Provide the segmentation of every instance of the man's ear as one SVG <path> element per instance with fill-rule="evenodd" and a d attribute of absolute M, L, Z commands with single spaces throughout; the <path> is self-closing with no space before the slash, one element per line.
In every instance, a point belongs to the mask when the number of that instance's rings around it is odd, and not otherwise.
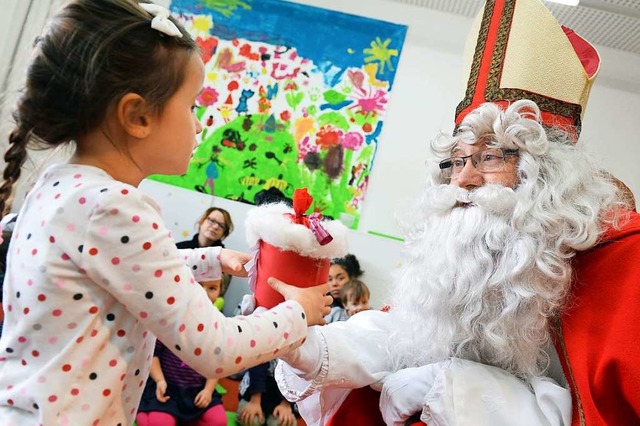
<path fill-rule="evenodd" d="M 119 100 L 116 109 L 117 118 L 120 125 L 130 136 L 140 139 L 147 137 L 151 133 L 152 115 L 143 97 L 135 93 L 127 93 Z"/>

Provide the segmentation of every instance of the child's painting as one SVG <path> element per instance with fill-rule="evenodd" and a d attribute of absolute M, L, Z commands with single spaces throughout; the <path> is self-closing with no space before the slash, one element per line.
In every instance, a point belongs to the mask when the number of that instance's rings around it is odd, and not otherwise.
<path fill-rule="evenodd" d="M 258 192 L 274 187 L 290 198 L 296 188 L 307 187 L 314 199 L 313 210 L 326 216 L 351 218 L 356 228 L 381 132 L 393 82 L 406 32 L 405 26 L 278 0 L 172 0 L 172 11 L 198 41 L 206 70 L 204 89 L 199 98 L 196 113 L 204 128 L 198 139 L 199 144 L 185 176 L 153 176 L 155 180 L 237 201 L 252 203 Z"/>

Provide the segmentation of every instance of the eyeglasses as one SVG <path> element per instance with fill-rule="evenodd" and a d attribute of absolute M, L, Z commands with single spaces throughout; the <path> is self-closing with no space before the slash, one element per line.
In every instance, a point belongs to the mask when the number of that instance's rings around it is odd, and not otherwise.
<path fill-rule="evenodd" d="M 206 219 L 206 223 L 211 226 L 215 225 L 221 229 L 223 230 L 223 232 L 227 230 L 227 228 L 226 224 L 222 223 L 208 217 Z"/>
<path fill-rule="evenodd" d="M 453 157 L 443 160 L 439 163 L 439 167 L 444 178 L 448 179 L 457 177 L 461 173 L 465 166 L 468 159 L 470 159 L 474 167 L 480 172 L 493 172 L 500 171 L 505 164 L 505 156 L 519 156 L 518 149 L 489 148 L 472 154 L 467 156 L 463 156 Z"/>

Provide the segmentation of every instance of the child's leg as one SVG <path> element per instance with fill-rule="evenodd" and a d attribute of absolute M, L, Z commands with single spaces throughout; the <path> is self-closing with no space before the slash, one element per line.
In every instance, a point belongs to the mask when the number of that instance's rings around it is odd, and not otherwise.
<path fill-rule="evenodd" d="M 227 426 L 227 418 L 226 413 L 222 404 L 218 404 L 210 408 L 197 419 L 189 423 L 189 425 L 196 426 Z"/>
<path fill-rule="evenodd" d="M 136 416 L 136 421 L 139 426 L 176 426 L 176 419 L 168 413 L 160 412 L 139 412 Z"/>

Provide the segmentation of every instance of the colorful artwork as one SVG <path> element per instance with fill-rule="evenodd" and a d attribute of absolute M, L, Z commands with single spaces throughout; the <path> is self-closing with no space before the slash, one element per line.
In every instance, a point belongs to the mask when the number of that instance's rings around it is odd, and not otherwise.
<path fill-rule="evenodd" d="M 252 203 L 257 192 L 275 187 L 290 198 L 296 188 L 307 187 L 315 200 L 313 210 L 334 218 L 344 214 L 353 219 L 356 228 L 378 144 L 391 89 L 406 32 L 405 26 L 278 0 L 173 0 L 171 8 L 199 44 L 206 71 L 204 89 L 198 100 L 197 115 L 204 127 L 187 173 L 182 176 L 153 176 L 155 180 L 229 199 Z"/>

